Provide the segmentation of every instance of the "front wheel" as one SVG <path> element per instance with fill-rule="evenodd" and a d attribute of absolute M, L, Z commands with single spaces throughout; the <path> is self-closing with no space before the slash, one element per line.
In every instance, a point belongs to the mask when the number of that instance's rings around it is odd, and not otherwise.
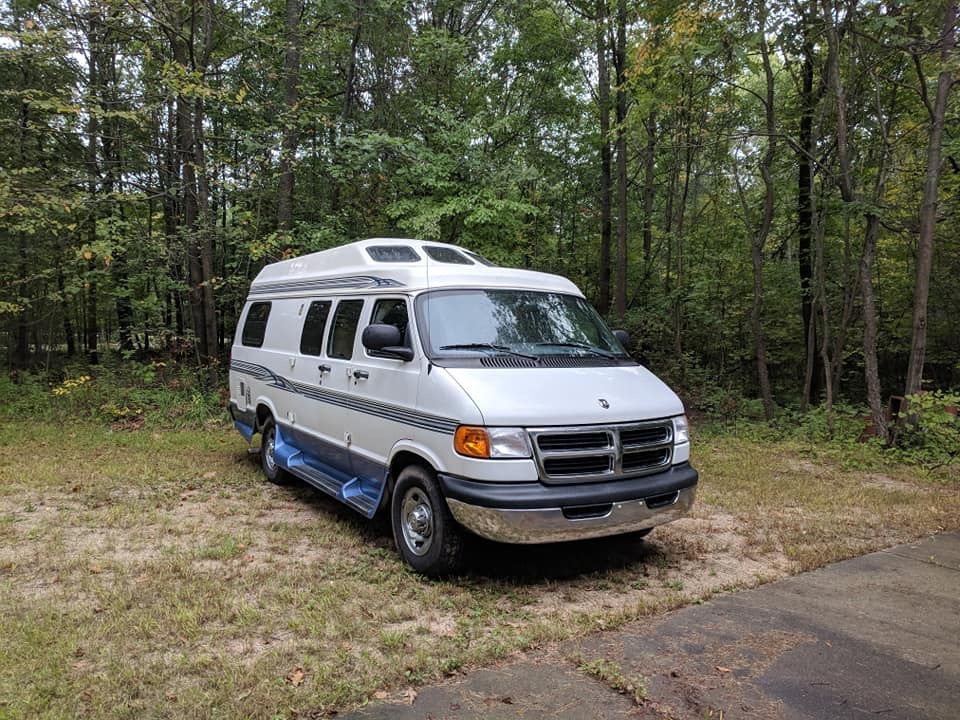
<path fill-rule="evenodd" d="M 261 448 L 260 455 L 263 472 L 267 480 L 275 484 L 282 485 L 289 482 L 290 476 L 287 471 L 280 467 L 276 460 L 276 451 L 277 433 L 275 421 L 271 418 L 266 420 L 261 429 Z"/>
<path fill-rule="evenodd" d="M 420 573 L 430 576 L 441 576 L 453 573 L 461 566 L 463 551 L 463 538 L 461 530 L 450 513 L 433 473 L 418 465 L 412 465 L 402 470 L 397 479 L 391 500 L 391 522 L 394 539 L 400 554 L 405 562 Z"/>

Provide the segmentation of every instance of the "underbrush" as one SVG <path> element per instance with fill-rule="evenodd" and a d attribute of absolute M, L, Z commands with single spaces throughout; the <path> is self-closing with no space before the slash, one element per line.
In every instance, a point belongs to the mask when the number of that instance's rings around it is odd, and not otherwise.
<path fill-rule="evenodd" d="M 186 428 L 213 425 L 226 422 L 225 403 L 226 399 L 221 390 L 206 388 L 196 368 L 170 361 L 153 363 L 119 362 L 92 366 L 81 364 L 66 367 L 55 373 L 18 374 L 15 378 L 0 376 L 0 419 L 14 420 L 24 418 L 67 424 L 81 422 L 109 425 L 117 430 L 136 430 L 146 426 L 160 428 Z"/>
<path fill-rule="evenodd" d="M 956 462 L 960 448 L 960 422 L 953 412 L 958 402 L 957 396 L 939 392 L 910 397 L 910 416 L 900 420 L 895 429 L 895 443 L 890 445 L 866 432 L 869 422 L 868 408 L 842 404 L 835 405 L 830 413 L 822 404 L 804 412 L 791 408 L 780 408 L 772 421 L 768 422 L 752 416 L 728 416 L 706 415 L 698 430 L 705 438 L 735 437 L 760 442 L 788 442 L 802 453 L 833 462 L 847 470 L 881 470 L 899 465 L 911 466 L 933 477 L 947 481 L 960 482 L 960 463 Z"/>

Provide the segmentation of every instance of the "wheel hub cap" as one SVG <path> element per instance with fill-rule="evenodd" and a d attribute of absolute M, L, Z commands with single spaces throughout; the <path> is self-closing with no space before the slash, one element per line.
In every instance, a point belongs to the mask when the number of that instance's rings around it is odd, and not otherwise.
<path fill-rule="evenodd" d="M 266 440 L 264 450 L 265 456 L 265 460 L 268 470 L 272 473 L 276 467 L 276 463 L 274 455 L 275 449 L 275 435 L 272 432 Z"/>
<path fill-rule="evenodd" d="M 412 488 L 405 494 L 402 505 L 402 531 L 403 539 L 409 550 L 417 556 L 421 556 L 427 553 L 432 545 L 433 535 L 433 514 L 430 500 L 420 488 Z"/>

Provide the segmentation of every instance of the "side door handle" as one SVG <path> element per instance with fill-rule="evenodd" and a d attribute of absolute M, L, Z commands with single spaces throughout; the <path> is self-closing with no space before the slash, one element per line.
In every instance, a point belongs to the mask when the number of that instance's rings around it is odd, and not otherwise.
<path fill-rule="evenodd" d="M 318 369 L 321 374 L 331 372 L 332 368 L 329 366 L 325 364 L 320 364 L 319 366 L 318 364 Z"/>
<path fill-rule="evenodd" d="M 356 369 L 352 372 L 354 379 L 358 380 L 361 379 L 369 379 L 369 372 L 365 370 Z"/>

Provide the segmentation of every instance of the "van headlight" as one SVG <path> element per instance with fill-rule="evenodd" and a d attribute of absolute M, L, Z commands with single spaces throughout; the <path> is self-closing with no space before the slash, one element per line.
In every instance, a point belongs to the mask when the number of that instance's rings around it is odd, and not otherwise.
<path fill-rule="evenodd" d="M 531 450 L 527 434 L 524 428 L 461 426 L 456 429 L 454 440 L 454 446 L 457 453 L 468 457 L 481 458 L 531 458 Z"/>
<path fill-rule="evenodd" d="M 684 414 L 673 418 L 674 434 L 674 440 L 675 444 L 680 444 L 689 442 L 689 428 L 687 418 Z"/>

